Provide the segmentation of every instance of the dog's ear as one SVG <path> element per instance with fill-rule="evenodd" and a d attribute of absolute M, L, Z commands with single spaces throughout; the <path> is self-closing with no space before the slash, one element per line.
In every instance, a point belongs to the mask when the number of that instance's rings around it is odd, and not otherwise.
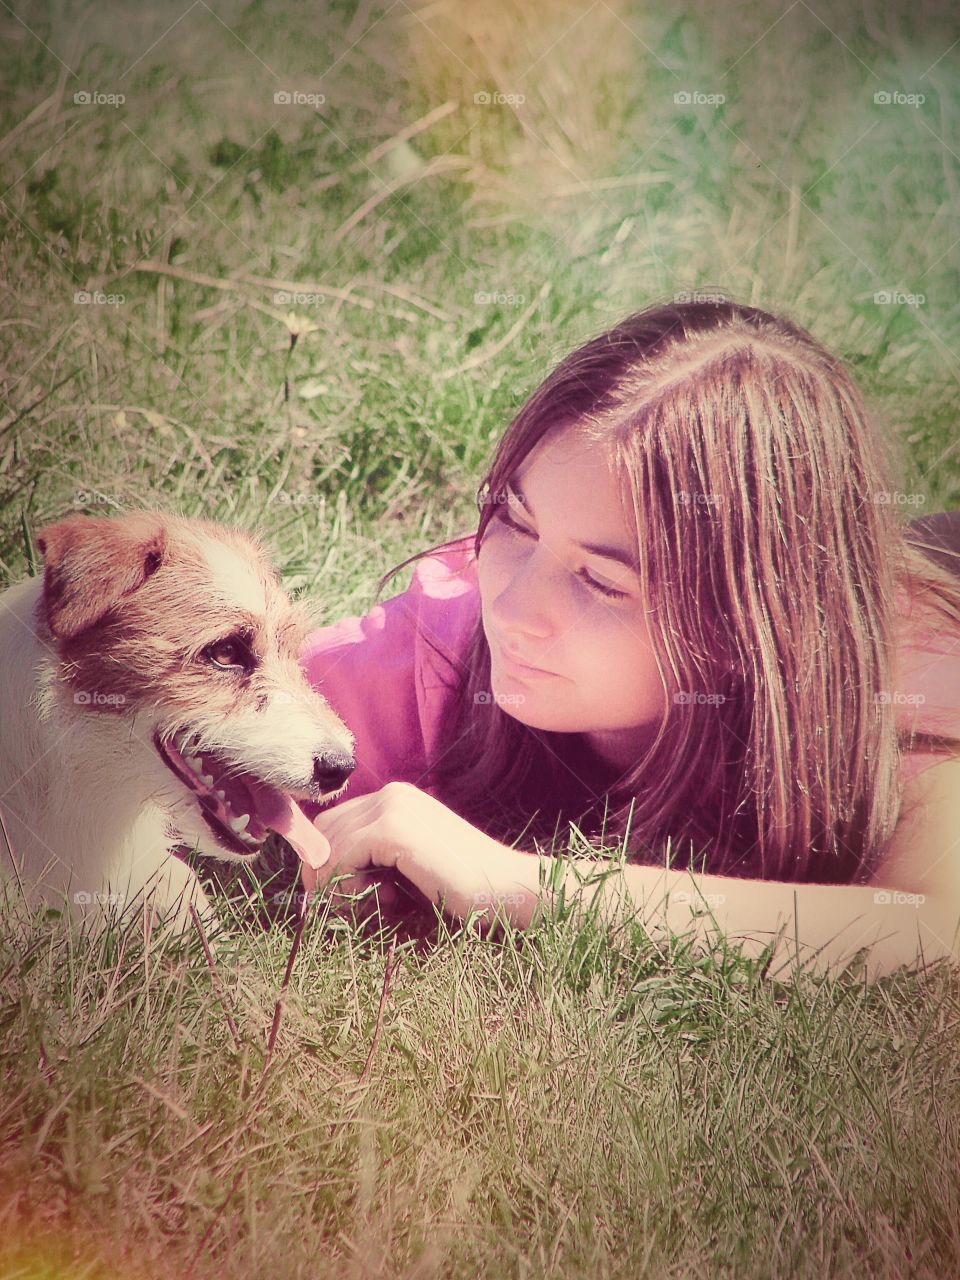
<path fill-rule="evenodd" d="M 71 639 L 98 621 L 112 608 L 144 584 L 162 563 L 166 547 L 164 527 L 150 512 L 135 512 L 119 517 L 71 515 L 38 531 L 37 545 L 44 559 L 43 601 L 47 624 L 54 637 Z"/>

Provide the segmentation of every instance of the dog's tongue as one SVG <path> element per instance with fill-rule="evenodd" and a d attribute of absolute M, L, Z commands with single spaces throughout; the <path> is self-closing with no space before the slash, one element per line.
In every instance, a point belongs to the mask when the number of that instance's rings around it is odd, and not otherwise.
<path fill-rule="evenodd" d="M 269 805 L 258 805 L 258 815 L 265 825 L 279 833 L 291 844 L 305 864 L 314 869 L 322 867 L 330 857 L 331 848 L 328 840 L 308 819 L 294 799 L 281 792 L 274 792 Z"/>

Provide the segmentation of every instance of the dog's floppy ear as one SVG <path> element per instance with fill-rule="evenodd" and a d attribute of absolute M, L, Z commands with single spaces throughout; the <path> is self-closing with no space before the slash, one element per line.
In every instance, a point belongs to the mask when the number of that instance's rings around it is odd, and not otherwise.
<path fill-rule="evenodd" d="M 120 517 L 73 515 L 46 526 L 37 533 L 37 545 L 44 559 L 43 600 L 47 624 L 54 637 L 71 639 L 98 621 L 125 597 L 138 589 L 162 563 L 166 542 L 163 524 L 151 513 L 134 512 Z"/>

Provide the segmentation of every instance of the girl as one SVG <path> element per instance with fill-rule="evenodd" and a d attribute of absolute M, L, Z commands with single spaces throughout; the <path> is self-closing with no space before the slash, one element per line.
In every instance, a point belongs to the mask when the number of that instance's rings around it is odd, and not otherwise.
<path fill-rule="evenodd" d="M 521 928 L 560 891 L 608 914 L 624 906 L 678 934 L 719 930 L 775 962 L 824 969 L 866 948 L 871 977 L 918 959 L 960 955 L 960 581 L 943 565 L 960 546 L 960 515 L 931 519 L 921 535 L 902 521 L 895 465 L 845 367 L 801 327 L 753 307 L 719 301 L 658 305 L 631 316 L 566 357 L 522 407 L 501 442 L 478 496 L 479 526 L 474 534 L 410 558 L 418 563 L 410 589 L 366 614 L 311 633 L 302 659 L 308 676 L 357 736 L 358 768 L 341 802 L 312 817 L 333 851 L 320 873 L 302 869 L 306 889 L 342 873 L 389 866 L 456 918 L 502 911 Z M 552 857 L 553 842 L 572 828 L 585 850 L 619 846 L 620 859 Z"/>

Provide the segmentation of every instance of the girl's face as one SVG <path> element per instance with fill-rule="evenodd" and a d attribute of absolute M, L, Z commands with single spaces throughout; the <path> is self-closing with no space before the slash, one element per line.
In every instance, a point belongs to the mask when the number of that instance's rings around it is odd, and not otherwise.
<path fill-rule="evenodd" d="M 633 763 L 659 723 L 666 698 L 653 651 L 636 568 L 636 538 L 625 518 L 616 477 L 602 447 L 569 430 L 544 439 L 528 456 L 508 484 L 508 499 L 498 504 L 487 527 L 477 562 L 483 624 L 491 655 L 491 692 L 503 711 L 533 728 L 582 733 L 600 756 L 624 768 Z"/>

